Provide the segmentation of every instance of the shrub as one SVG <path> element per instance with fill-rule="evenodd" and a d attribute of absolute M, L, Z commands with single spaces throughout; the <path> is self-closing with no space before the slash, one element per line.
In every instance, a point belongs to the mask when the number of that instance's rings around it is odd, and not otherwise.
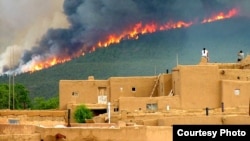
<path fill-rule="evenodd" d="M 84 123 L 86 122 L 85 119 L 92 119 L 93 115 L 92 111 L 89 109 L 84 105 L 79 105 L 81 106 L 77 106 L 75 111 L 74 114 L 74 118 L 76 122 L 80 123 Z"/>

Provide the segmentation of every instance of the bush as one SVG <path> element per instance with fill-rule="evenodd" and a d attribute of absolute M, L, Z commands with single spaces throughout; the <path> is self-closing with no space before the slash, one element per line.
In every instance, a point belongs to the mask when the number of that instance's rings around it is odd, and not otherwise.
<path fill-rule="evenodd" d="M 86 122 L 85 119 L 92 119 L 93 115 L 92 111 L 89 109 L 84 105 L 80 105 L 79 107 L 78 105 L 74 113 L 74 118 L 76 122 L 80 123 L 84 123 Z"/>

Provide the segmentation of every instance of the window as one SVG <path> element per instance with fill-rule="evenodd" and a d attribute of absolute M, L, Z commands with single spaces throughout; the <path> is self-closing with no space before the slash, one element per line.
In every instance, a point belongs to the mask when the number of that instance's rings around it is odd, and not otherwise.
<path fill-rule="evenodd" d="M 136 90 L 136 88 L 134 87 L 132 87 L 132 91 L 135 92 Z"/>
<path fill-rule="evenodd" d="M 106 87 L 98 87 L 99 95 L 106 95 Z"/>
<path fill-rule="evenodd" d="M 98 93 L 99 91 L 98 96 L 98 104 L 106 104 L 108 100 L 106 89 L 106 87 L 98 87 Z"/>
<path fill-rule="evenodd" d="M 78 96 L 78 92 L 72 92 L 72 96 Z"/>
<path fill-rule="evenodd" d="M 236 89 L 235 88 L 234 93 L 236 96 L 240 94 L 240 89 Z"/>
<path fill-rule="evenodd" d="M 149 103 L 146 105 L 146 109 L 149 111 L 155 111 L 159 108 L 158 107 L 157 103 Z"/>

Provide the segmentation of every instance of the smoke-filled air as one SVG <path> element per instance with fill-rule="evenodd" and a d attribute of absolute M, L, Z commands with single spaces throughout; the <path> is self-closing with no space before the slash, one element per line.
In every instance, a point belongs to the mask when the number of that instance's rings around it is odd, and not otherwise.
<path fill-rule="evenodd" d="M 200 24 L 237 16 L 249 16 L 249 12 L 250 0 L 185 0 L 93 0 L 18 0 L 0 0 L 0 74 L 6 74 L 32 72 L 53 66 L 59 63 L 63 63 L 72 59 L 94 51 L 98 48 L 107 47 L 112 44 L 118 44 L 122 40 L 138 39 L 143 34 L 148 34 L 159 31 L 177 28 L 185 28 L 196 24 Z"/>

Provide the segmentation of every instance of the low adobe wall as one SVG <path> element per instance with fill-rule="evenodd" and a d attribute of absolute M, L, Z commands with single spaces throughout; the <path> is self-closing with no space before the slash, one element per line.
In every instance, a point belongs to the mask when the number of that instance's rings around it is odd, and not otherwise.
<path fill-rule="evenodd" d="M 250 113 L 249 115 L 250 110 L 249 107 L 232 107 L 228 108 L 223 108 L 225 109 L 220 108 L 212 109 L 208 108 L 208 112 L 205 108 L 203 109 L 191 109 L 187 110 L 177 109 L 171 109 L 170 107 L 169 111 L 163 112 L 150 112 L 146 113 L 141 111 L 132 112 L 122 111 L 121 114 L 120 118 L 124 121 L 131 122 L 133 122 L 140 125 L 153 126 L 171 126 L 174 124 L 239 124 L 244 123 L 246 124 L 250 122 Z"/>
<path fill-rule="evenodd" d="M 228 116 L 211 116 L 189 117 L 178 118 L 176 117 L 167 117 L 153 121 L 155 122 L 153 123 L 158 125 L 156 126 L 169 126 L 181 124 L 182 125 L 189 125 L 187 124 L 196 125 L 206 125 L 210 124 L 215 125 L 246 125 L 250 124 L 250 116 L 246 115 L 232 115 Z M 152 119 L 151 121 L 145 121 L 145 124 L 149 124 L 152 123 Z"/>
<path fill-rule="evenodd" d="M 161 111 L 162 112 L 167 110 L 167 106 L 169 106 L 169 108 L 180 108 L 180 96 L 162 96 L 158 97 L 120 97 L 119 100 L 119 110 L 122 111 L 124 110 L 129 112 L 130 110 L 131 112 L 140 110 L 144 111 L 148 111 L 147 106 L 147 104 L 157 104 L 157 111 Z"/>
<path fill-rule="evenodd" d="M 41 134 L 36 132 L 36 127 L 31 125 L 16 125 L 0 124 L 0 140 L 3 141 L 21 141 L 25 140 L 34 141 L 39 141 L 41 140 L 40 135 Z"/>
<path fill-rule="evenodd" d="M 64 117 L 67 113 L 67 111 L 65 110 L 0 110 L 0 116 L 8 116 L 12 115 L 15 116 L 22 115 L 26 115 L 30 117 L 33 116 L 39 116 L 43 117 L 47 116 L 60 117 Z"/>
<path fill-rule="evenodd" d="M 225 116 L 222 118 L 223 124 L 241 124 L 246 125 L 250 124 L 250 116 L 248 115 L 236 115 L 238 116 L 234 115 L 236 116 Z"/>
<path fill-rule="evenodd" d="M 61 137 L 65 137 L 67 141 L 80 141 L 84 140 L 103 141 L 154 141 L 156 140 L 159 141 L 172 140 L 172 127 L 140 126 L 128 126 L 119 128 L 119 127 L 113 124 L 91 124 L 73 125 L 72 127 L 46 128 L 37 126 L 29 125 L 16 125 L 0 124 L 0 141 L 9 140 L 21 141 L 25 140 L 34 141 L 55 141 Z"/>
<path fill-rule="evenodd" d="M 57 128 L 40 128 L 39 131 L 41 134 L 41 139 L 43 139 L 43 141 L 52 141 L 57 133 L 66 137 L 67 141 L 80 141 L 84 140 L 101 141 L 164 141 L 168 140 L 171 141 L 172 139 L 172 127 L 166 127 L 142 126 L 138 126 L 124 127 L 118 128 L 108 127 L 110 128 L 104 127 L 102 128 L 94 127 L 93 126 L 88 128 L 84 127 L 79 127 Z"/>
<path fill-rule="evenodd" d="M 175 124 L 202 124 L 200 125 L 205 124 L 214 124 L 221 125 L 222 123 L 222 117 L 220 116 L 198 116 L 200 117 L 194 116 L 188 116 L 184 117 L 167 117 L 160 119 L 157 120 L 158 126 L 171 126 Z"/>
<path fill-rule="evenodd" d="M 54 126 L 60 124 L 64 124 L 66 120 L 67 115 L 67 111 L 59 110 L 0 110 L 0 124 L 5 124 L 9 123 L 9 119 L 15 119 L 18 123 L 19 124 L 28 124 L 46 126 Z"/>

